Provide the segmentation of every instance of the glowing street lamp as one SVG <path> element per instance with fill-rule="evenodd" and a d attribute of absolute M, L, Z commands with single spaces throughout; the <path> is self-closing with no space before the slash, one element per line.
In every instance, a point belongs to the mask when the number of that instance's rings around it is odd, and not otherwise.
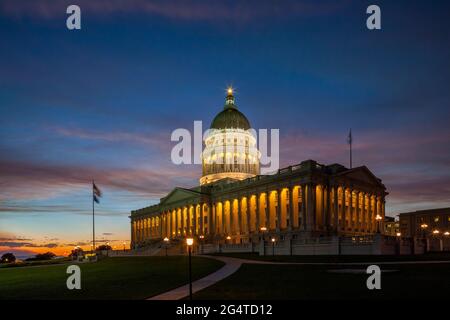
<path fill-rule="evenodd" d="M 396 235 L 397 237 L 401 237 L 401 233 L 399 232 L 397 232 Z"/>
<path fill-rule="evenodd" d="M 191 252 L 194 241 L 194 239 L 192 238 L 187 238 L 186 241 L 187 247 L 188 245 L 189 263 L 189 299 L 192 300 L 192 273 Z"/>
<path fill-rule="evenodd" d="M 163 240 L 165 244 L 165 255 L 168 256 L 168 252 L 169 238 L 167 237 L 166 236 Z"/>
<path fill-rule="evenodd" d="M 127 250 L 126 249 L 126 242 L 123 242 L 123 251 Z"/>
<path fill-rule="evenodd" d="M 276 239 L 274 238 L 271 239 L 272 245 L 272 254 L 274 257 L 274 251 Z"/>
<path fill-rule="evenodd" d="M 382 216 L 378 214 L 377 213 L 375 220 L 376 218 L 377 224 L 377 233 L 380 233 L 380 223 L 381 225 Z"/>
<path fill-rule="evenodd" d="M 450 232 L 446 231 L 444 234 L 445 236 L 449 236 L 450 234 Z"/>
<path fill-rule="evenodd" d="M 438 233 L 439 235 L 440 231 L 436 229 L 434 231 L 433 229 L 433 234 L 437 235 Z"/>
<path fill-rule="evenodd" d="M 428 244 L 427 246 L 426 231 L 426 230 L 428 227 L 429 226 L 425 223 L 423 223 L 420 225 L 422 232 L 422 239 L 425 250 L 424 248 L 425 253 L 427 249 Z"/>

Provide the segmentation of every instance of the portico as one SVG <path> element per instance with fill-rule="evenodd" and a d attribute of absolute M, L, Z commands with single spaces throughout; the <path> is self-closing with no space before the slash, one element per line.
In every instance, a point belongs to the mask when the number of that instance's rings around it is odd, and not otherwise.
<path fill-rule="evenodd" d="M 204 236 L 205 241 L 240 243 L 259 240 L 263 236 L 277 237 L 281 238 L 316 237 L 334 235 L 364 235 L 377 233 L 377 214 L 384 219 L 386 190 L 383 184 L 365 167 L 349 169 L 337 164 L 329 166 L 322 165 L 309 159 L 297 165 L 281 169 L 274 175 L 260 175 L 240 181 L 200 186 L 192 189 L 176 188 L 158 204 L 132 212 L 132 243 L 137 244 L 166 237 L 171 238 L 183 238 L 187 236 Z"/>

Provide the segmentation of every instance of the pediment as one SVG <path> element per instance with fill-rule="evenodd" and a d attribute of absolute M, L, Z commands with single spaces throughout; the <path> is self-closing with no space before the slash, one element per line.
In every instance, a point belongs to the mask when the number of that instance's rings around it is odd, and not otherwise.
<path fill-rule="evenodd" d="M 177 188 L 173 189 L 166 197 L 160 199 L 160 205 L 169 205 L 172 203 L 176 203 L 185 200 L 190 200 L 200 196 L 200 193 L 192 190 L 177 187 Z"/>
<path fill-rule="evenodd" d="M 339 173 L 337 176 L 343 177 L 356 181 L 366 184 L 367 184 L 379 187 L 386 188 L 385 187 L 382 183 L 367 167 L 363 166 L 362 166 Z"/>

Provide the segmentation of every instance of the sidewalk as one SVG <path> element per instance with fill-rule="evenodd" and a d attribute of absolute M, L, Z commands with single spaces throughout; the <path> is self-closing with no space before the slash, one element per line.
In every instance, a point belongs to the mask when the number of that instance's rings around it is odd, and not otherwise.
<path fill-rule="evenodd" d="M 215 272 L 205 277 L 195 281 L 192 284 L 192 292 L 195 293 L 207 287 L 208 287 L 225 278 L 237 271 L 245 260 L 238 259 L 225 257 L 210 257 L 224 262 L 226 264 L 222 268 Z M 147 299 L 148 300 L 178 300 L 188 296 L 189 294 L 189 284 L 180 287 L 175 289 Z"/>

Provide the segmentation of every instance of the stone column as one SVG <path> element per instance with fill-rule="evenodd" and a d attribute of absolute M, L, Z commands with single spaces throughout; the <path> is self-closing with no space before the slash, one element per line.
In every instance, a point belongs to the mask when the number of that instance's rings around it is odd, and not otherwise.
<path fill-rule="evenodd" d="M 211 211 L 210 216 L 211 216 L 210 227 L 211 228 L 209 232 L 211 234 L 215 234 L 216 232 L 216 228 L 217 210 L 217 205 L 216 203 L 212 203 L 211 207 Z"/>
<path fill-rule="evenodd" d="M 356 193 L 356 222 L 355 226 L 358 230 L 359 233 L 361 231 L 360 224 L 360 194 L 358 190 Z"/>
<path fill-rule="evenodd" d="M 334 228 L 337 233 L 339 230 L 339 215 L 338 196 L 338 186 L 334 186 L 333 190 L 334 192 L 334 218 Z"/>
<path fill-rule="evenodd" d="M 322 187 L 322 199 L 321 203 L 322 211 L 322 230 L 327 230 L 327 215 L 328 210 L 327 209 L 328 193 L 328 189 L 324 184 Z"/>
<path fill-rule="evenodd" d="M 238 229 L 236 233 L 239 234 L 243 233 L 242 232 L 242 213 L 241 202 L 242 200 L 238 194 L 237 204 L 238 202 L 237 211 L 237 229 Z"/>
<path fill-rule="evenodd" d="M 268 232 L 270 229 L 270 215 L 269 217 L 270 209 L 270 196 L 268 191 L 266 191 L 265 195 L 265 210 L 264 208 L 265 216 L 265 226 L 267 229 Z"/>
<path fill-rule="evenodd" d="M 177 237 L 179 232 L 180 227 L 179 222 L 179 210 L 177 207 L 175 210 L 175 233 Z"/>
<path fill-rule="evenodd" d="M 341 226 L 340 228 L 342 232 L 345 232 L 346 228 L 345 224 L 346 216 L 345 208 L 346 204 L 345 205 L 346 199 L 346 190 L 345 186 L 342 186 L 342 190 L 341 205 L 340 211 L 341 219 Z"/>
<path fill-rule="evenodd" d="M 197 206 L 196 204 L 192 204 L 193 220 L 192 219 L 193 225 L 193 235 L 197 235 Z"/>
<path fill-rule="evenodd" d="M 372 210 L 372 200 L 370 192 L 368 195 L 368 231 L 371 233 L 373 233 L 373 225 L 374 221 L 371 219 L 373 219 Z"/>
<path fill-rule="evenodd" d="M 259 201 L 259 196 L 257 192 L 256 191 L 255 198 L 255 232 L 258 233 L 259 233 L 260 229 L 260 217 L 259 206 L 260 208 Z"/>
<path fill-rule="evenodd" d="M 200 232 L 199 232 L 202 236 L 204 233 L 204 203 L 201 203 L 200 206 Z"/>
<path fill-rule="evenodd" d="M 229 231 L 230 235 L 233 235 L 235 231 L 234 224 L 234 199 L 232 199 L 232 200 L 228 202 L 230 203 L 229 210 L 229 216 L 230 226 L 229 224 L 230 229 Z"/>
<path fill-rule="evenodd" d="M 353 198 L 353 191 L 355 190 L 351 189 L 349 193 L 350 195 L 349 204 L 350 212 L 349 210 L 350 216 L 349 214 L 350 223 L 350 227 L 353 233 L 355 228 L 354 223 L 354 215 Z"/>
<path fill-rule="evenodd" d="M 307 220 L 306 213 L 306 185 L 301 185 L 301 192 L 302 200 L 301 204 L 302 224 L 302 228 L 303 230 L 307 230 L 307 223 L 306 218 Z"/>
<path fill-rule="evenodd" d="M 312 231 L 315 224 L 314 222 L 315 202 L 314 196 L 315 190 L 313 192 L 313 185 L 308 183 L 307 188 L 307 192 L 306 199 L 307 197 L 306 203 L 307 215 L 306 228 L 308 231 Z"/>
<path fill-rule="evenodd" d="M 191 230 L 191 206 L 189 203 L 186 207 L 186 226 L 187 224 L 186 229 L 187 227 L 186 234 L 188 235 L 192 235 Z"/>
<path fill-rule="evenodd" d="M 246 197 L 246 220 L 247 226 L 246 231 L 247 229 L 247 234 L 250 235 L 251 231 L 251 206 L 250 195 L 247 194 Z"/>
<path fill-rule="evenodd" d="M 289 217 L 289 223 L 288 230 L 291 231 L 292 231 L 294 223 L 294 199 L 293 195 L 294 191 L 294 188 L 291 184 L 288 189 L 289 203 L 289 213 L 288 211 Z"/>
<path fill-rule="evenodd" d="M 208 202 L 206 205 L 205 203 L 207 221 L 206 226 L 206 228 L 204 228 L 204 233 L 206 234 L 210 234 L 211 232 L 211 220 L 212 220 L 211 216 L 212 212 L 212 208 Z"/>
<path fill-rule="evenodd" d="M 277 221 L 276 226 L 276 230 L 278 233 L 281 229 L 281 217 L 282 193 L 282 189 L 280 188 L 278 188 L 276 192 L 277 192 L 277 199 L 276 218 Z"/>

